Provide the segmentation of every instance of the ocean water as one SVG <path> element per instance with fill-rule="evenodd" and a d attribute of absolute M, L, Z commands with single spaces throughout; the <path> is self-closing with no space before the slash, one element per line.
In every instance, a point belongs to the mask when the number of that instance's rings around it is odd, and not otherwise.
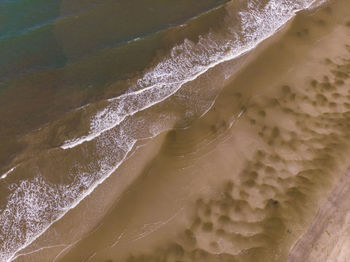
<path fill-rule="evenodd" d="M 164 38 L 165 30 L 217 6 L 223 2 L 222 0 L 188 1 L 121 1 L 53 1 L 0 1 L 0 98 L 1 106 L 0 111 L 1 119 L 0 128 L 1 137 L 4 137 L 0 151 L 0 163 L 5 166 L 23 145 L 19 145 L 15 139 L 11 138 L 13 134 L 22 135 L 30 130 L 37 128 L 68 111 L 103 97 L 105 88 L 116 81 L 130 78 L 138 72 L 142 72 L 152 61 L 156 53 L 173 45 L 173 41 L 167 42 Z M 127 89 L 127 85 L 122 84 L 113 90 L 114 95 L 121 94 Z"/>
<path fill-rule="evenodd" d="M 138 140 L 153 137 L 180 122 L 184 125 L 201 116 L 210 107 L 215 96 L 205 85 L 192 87 L 191 82 L 222 63 L 236 58 L 253 49 L 265 39 L 273 35 L 299 11 L 312 7 L 315 1 L 309 0 L 249 0 L 241 1 L 197 0 L 167 1 L 163 0 L 121 1 L 116 0 L 102 1 L 40 1 L 13 0 L 0 2 L 0 187 L 0 261 L 11 261 L 19 251 L 31 243 L 56 221 L 88 195 L 121 165 Z"/>

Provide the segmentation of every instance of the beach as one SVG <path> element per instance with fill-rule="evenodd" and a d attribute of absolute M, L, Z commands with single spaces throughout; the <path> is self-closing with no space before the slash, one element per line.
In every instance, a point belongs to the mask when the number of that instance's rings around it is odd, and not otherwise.
<path fill-rule="evenodd" d="M 1 202 L 2 246 L 0 257 L 4 261 L 27 262 L 77 262 L 161 262 L 260 262 L 346 262 L 350 256 L 348 239 L 350 207 L 347 200 L 350 183 L 350 134 L 350 3 L 345 0 L 316 2 L 291 7 L 287 1 L 279 6 L 266 0 L 257 10 L 251 24 L 235 35 L 235 41 L 227 40 L 229 33 L 237 29 L 233 19 L 239 10 L 240 18 L 250 18 L 236 2 L 230 1 L 207 13 L 202 21 L 221 21 L 208 29 L 196 20 L 187 21 L 188 31 L 182 32 L 182 26 L 176 26 L 162 36 L 163 43 L 178 43 L 166 56 L 167 48 L 159 52 L 141 78 L 139 72 L 127 81 L 133 87 L 124 93 L 118 88 L 124 80 L 112 81 L 101 96 L 73 110 L 58 114 L 56 119 L 21 136 L 18 140 L 26 146 L 7 161 L 1 184 L 1 197 L 9 202 Z M 188 34 L 193 37 L 182 42 L 176 39 Z M 24 215 L 11 215 L 13 210 Z"/>

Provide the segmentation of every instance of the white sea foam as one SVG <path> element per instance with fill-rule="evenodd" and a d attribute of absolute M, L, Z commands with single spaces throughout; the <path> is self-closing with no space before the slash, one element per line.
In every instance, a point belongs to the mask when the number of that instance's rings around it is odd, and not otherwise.
<path fill-rule="evenodd" d="M 15 258 L 18 251 L 28 246 L 54 223 L 64 216 L 69 210 L 74 208 L 100 184 L 104 182 L 121 164 L 136 142 L 136 140 L 129 144 L 123 158 L 114 167 L 101 165 L 100 173 L 104 175 L 99 180 L 95 180 L 94 174 L 82 174 L 75 178 L 75 181 L 69 185 L 57 185 L 46 182 L 44 178 L 40 175 L 31 180 L 22 180 L 20 184 L 16 185 L 11 185 L 12 192 L 9 197 L 5 209 L 1 210 L 0 219 L 1 231 L 0 238 L 1 248 L 0 261 L 11 261 Z M 20 229 L 26 228 L 25 235 Z"/>
<path fill-rule="evenodd" d="M 11 173 L 16 169 L 16 166 L 12 168 L 3 174 L 0 178 L 0 179 L 4 179 Z"/>
<path fill-rule="evenodd" d="M 153 106 L 163 101 L 171 96 L 175 93 L 185 84 L 194 80 L 215 66 L 226 61 L 231 60 L 243 54 L 256 47 L 260 42 L 274 34 L 279 28 L 295 15 L 297 11 L 307 8 L 311 3 L 306 4 L 305 1 L 286 0 L 282 1 L 275 0 L 271 0 L 262 10 L 256 7 L 260 7 L 258 1 L 248 1 L 248 9 L 240 11 L 241 25 L 242 32 L 231 30 L 234 38 L 222 40 L 217 35 L 210 33 L 204 37 L 200 36 L 197 44 L 186 39 L 182 44 L 174 47 L 169 56 L 159 63 L 142 77 L 131 90 L 137 90 L 109 100 L 110 104 L 91 118 L 90 130 L 87 135 L 66 141 L 61 147 L 64 149 L 72 148 L 85 142 L 90 141 L 98 137 L 104 132 L 120 124 L 126 117 Z"/>
<path fill-rule="evenodd" d="M 96 150 L 95 155 L 91 156 L 91 163 L 88 168 L 81 167 L 81 172 L 74 175 L 74 180 L 71 184 L 57 185 L 48 182 L 40 172 L 32 179 L 23 180 L 11 186 L 8 201 L 0 214 L 0 261 L 10 261 L 16 257 L 17 252 L 29 245 L 42 234 L 56 221 L 63 217 L 69 210 L 73 208 L 116 170 L 124 160 L 137 141 L 143 137 L 138 133 L 137 126 L 141 126 L 148 130 L 149 134 L 155 135 L 165 129 L 159 124 L 145 123 L 141 120 L 133 120 L 130 116 L 153 106 L 172 96 L 185 84 L 197 78 L 218 64 L 233 59 L 254 48 L 262 41 L 272 35 L 300 10 L 308 8 L 314 1 L 288 0 L 272 0 L 263 6 L 256 0 L 251 0 L 238 14 L 241 24 L 227 29 L 232 34 L 224 38 L 222 34 L 210 33 L 199 38 L 198 42 L 186 40 L 181 44 L 173 48 L 168 56 L 145 74 L 128 93 L 109 100 L 109 104 L 90 118 L 90 130 L 86 135 L 65 142 L 62 147 L 67 153 L 74 148 L 82 147 L 84 151 L 89 152 L 86 144 L 93 143 Z"/>

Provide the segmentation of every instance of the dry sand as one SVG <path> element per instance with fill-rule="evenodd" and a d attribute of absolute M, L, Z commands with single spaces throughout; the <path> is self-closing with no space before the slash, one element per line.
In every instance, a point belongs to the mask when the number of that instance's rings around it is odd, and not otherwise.
<path fill-rule="evenodd" d="M 293 262 L 302 261 L 332 261 L 337 262 L 344 261 L 349 261 L 350 258 L 349 245 L 350 244 L 348 235 L 349 229 L 349 217 L 350 207 L 348 199 L 350 192 L 350 170 L 348 169 L 345 175 L 340 180 L 326 202 L 322 206 L 313 220 L 312 226 L 309 229 L 305 235 L 303 235 L 289 254 L 287 261 Z"/>
<path fill-rule="evenodd" d="M 120 172 L 128 176 L 128 170 L 133 178 L 124 183 L 129 187 L 121 196 L 113 191 L 113 178 L 108 180 L 109 184 L 102 186 L 58 223 L 64 228 L 85 224 L 84 232 L 69 234 L 56 251 L 40 250 L 31 255 L 19 257 L 16 261 L 56 261 L 68 262 L 85 261 L 108 262 L 172 261 L 193 262 L 238 261 L 243 262 L 276 261 L 339 261 L 347 261 L 344 248 L 350 244 L 346 236 L 350 208 L 344 196 L 348 187 L 348 173 L 343 177 L 349 165 L 350 88 L 350 14 L 350 2 L 339 0 L 313 13 L 299 14 L 281 38 L 270 42 L 267 48 L 256 52 L 253 60 L 236 76 L 227 83 L 209 112 L 186 129 L 171 130 L 165 137 L 160 137 L 129 161 Z M 94 209 L 103 199 L 104 193 L 107 203 L 102 210 Z M 43 248 L 44 239 L 36 248 Z"/>

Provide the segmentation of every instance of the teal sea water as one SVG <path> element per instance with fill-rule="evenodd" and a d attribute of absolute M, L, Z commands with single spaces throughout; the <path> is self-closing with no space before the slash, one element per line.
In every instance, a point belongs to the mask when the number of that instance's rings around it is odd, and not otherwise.
<path fill-rule="evenodd" d="M 190 0 L 172 1 L 138 0 L 75 1 L 57 0 L 48 1 L 42 0 L 18 0 L 14 1 L 1 1 L 0 6 L 0 125 L 0 140 L 3 146 L 0 150 L 0 163 L 6 164 L 22 146 L 11 138 L 13 134 L 21 135 L 58 117 L 65 112 L 104 96 L 105 87 L 118 80 L 127 79 L 145 69 L 159 51 L 174 43 L 164 40 L 167 28 L 172 27 L 222 4 L 224 0 L 204 0 L 200 1 Z M 122 85 L 113 92 L 122 93 L 127 89 Z"/>

